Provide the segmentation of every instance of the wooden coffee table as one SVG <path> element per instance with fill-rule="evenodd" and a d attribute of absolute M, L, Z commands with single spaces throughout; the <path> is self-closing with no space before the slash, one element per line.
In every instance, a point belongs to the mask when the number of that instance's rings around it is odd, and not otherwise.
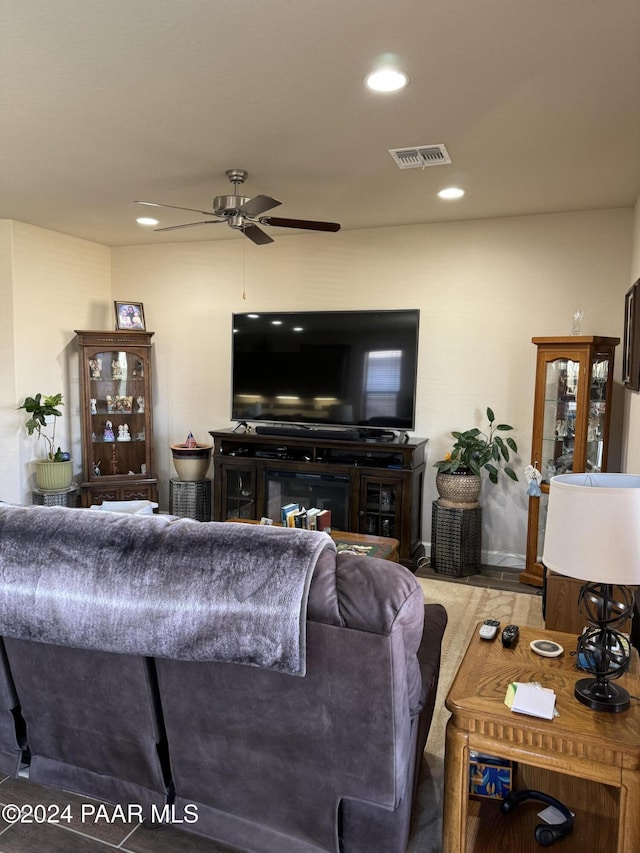
<path fill-rule="evenodd" d="M 338 553 L 353 546 L 354 551 L 358 551 L 365 556 L 372 556 L 394 562 L 399 563 L 399 539 L 341 531 L 333 529 L 330 536 L 336 544 Z M 241 523 L 258 524 L 257 520 L 237 518 L 231 518 L 226 521 Z"/>
<path fill-rule="evenodd" d="M 511 814 L 502 815 L 499 800 L 469 800 L 469 750 L 515 760 L 514 790 L 533 788 L 558 798 L 576 814 L 573 833 L 557 843 L 558 850 L 603 853 L 629 853 L 640 850 L 640 702 L 632 699 L 630 710 L 617 714 L 592 711 L 573 697 L 574 683 L 586 674 L 575 669 L 575 635 L 520 626 L 520 641 L 514 650 L 503 649 L 499 636 L 492 642 L 480 640 L 476 629 L 445 703 L 451 713 L 446 736 L 443 853 L 478 851 L 539 851 L 534 832 L 543 803 L 531 801 L 519 805 Z M 503 704 L 507 686 L 512 681 L 536 681 L 555 690 L 559 716 L 550 721 L 512 712 Z M 552 659 L 536 656 L 529 647 L 530 641 L 537 638 L 553 639 L 566 649 L 562 657 Z M 640 666 L 634 649 L 631 670 L 619 680 L 634 697 L 640 696 Z"/>
<path fill-rule="evenodd" d="M 333 530 L 331 536 L 335 543 L 339 553 L 345 550 L 361 554 L 365 556 L 371 556 L 397 563 L 399 562 L 399 540 L 392 538 Z"/>

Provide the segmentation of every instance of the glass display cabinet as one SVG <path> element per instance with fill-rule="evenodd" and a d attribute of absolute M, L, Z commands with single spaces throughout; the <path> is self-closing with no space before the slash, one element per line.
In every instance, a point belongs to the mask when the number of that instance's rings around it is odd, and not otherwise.
<path fill-rule="evenodd" d="M 151 368 L 151 332 L 108 332 L 75 330 L 79 346 L 80 402 L 82 429 L 83 480 L 81 484 L 81 504 L 85 507 L 105 501 L 148 500 L 157 501 L 157 482 L 154 471 Z"/>
<path fill-rule="evenodd" d="M 526 566 L 520 577 L 521 582 L 542 587 L 544 574 L 541 558 L 543 547 L 549 479 L 556 474 L 606 471 L 608 451 L 615 347 L 621 342 L 619 338 L 584 336 L 557 337 L 536 337 L 531 340 L 537 347 L 537 352 L 531 464 L 542 473 L 541 497 L 529 497 Z"/>

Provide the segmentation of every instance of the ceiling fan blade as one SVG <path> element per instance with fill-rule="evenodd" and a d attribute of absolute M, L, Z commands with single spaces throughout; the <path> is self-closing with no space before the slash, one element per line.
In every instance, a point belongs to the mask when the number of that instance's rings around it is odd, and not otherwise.
<path fill-rule="evenodd" d="M 331 232 L 335 232 L 339 231 L 341 227 L 339 223 L 283 218 L 267 216 L 259 219 L 260 224 L 280 227 Z"/>
<path fill-rule="evenodd" d="M 198 222 L 177 225 L 158 228 L 155 228 L 154 231 L 169 231 L 192 227 L 201 225 L 206 224 L 219 224 L 225 222 L 225 220 L 219 220 L 206 220 Z"/>
<path fill-rule="evenodd" d="M 263 245 L 274 242 L 272 238 L 254 224 L 248 224 L 242 228 L 244 234 L 257 245 Z"/>
<path fill-rule="evenodd" d="M 259 195 L 250 199 L 238 208 L 240 212 L 250 217 L 257 216 L 266 211 L 280 205 L 282 202 L 265 195 Z"/>
<path fill-rule="evenodd" d="M 141 201 L 137 200 L 133 202 L 139 204 L 148 206 L 163 207 L 187 211 L 192 212 L 196 212 L 205 215 L 217 215 L 212 211 L 206 211 L 183 207 L 168 204 L 156 203 L 145 201 Z"/>

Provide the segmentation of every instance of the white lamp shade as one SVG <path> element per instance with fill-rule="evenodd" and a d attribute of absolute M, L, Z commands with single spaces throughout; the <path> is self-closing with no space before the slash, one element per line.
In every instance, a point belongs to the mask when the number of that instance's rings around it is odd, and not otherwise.
<path fill-rule="evenodd" d="M 552 477 L 550 484 L 546 528 L 542 561 L 546 567 L 558 573 L 590 582 L 629 585 L 640 585 L 640 475 L 620 474 L 596 474 L 581 473 Z"/>

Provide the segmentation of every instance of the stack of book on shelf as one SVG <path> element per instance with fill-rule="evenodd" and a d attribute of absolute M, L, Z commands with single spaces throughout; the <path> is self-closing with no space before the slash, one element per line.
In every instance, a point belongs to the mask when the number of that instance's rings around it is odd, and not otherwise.
<path fill-rule="evenodd" d="M 295 527 L 311 530 L 325 531 L 330 532 L 331 528 L 331 509 L 308 508 L 300 507 L 299 503 L 293 502 L 283 506 L 281 509 L 281 520 L 282 526 Z"/>

